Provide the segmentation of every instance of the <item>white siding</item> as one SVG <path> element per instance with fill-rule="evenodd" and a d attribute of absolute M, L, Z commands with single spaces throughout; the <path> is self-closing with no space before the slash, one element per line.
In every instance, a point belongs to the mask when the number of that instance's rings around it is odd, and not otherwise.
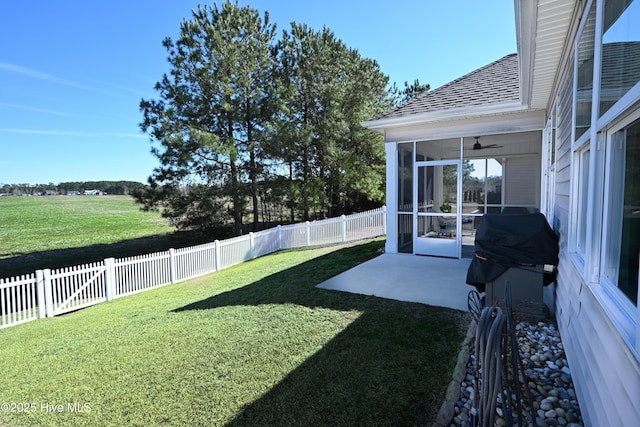
<path fill-rule="evenodd" d="M 560 237 L 560 258 L 558 282 L 556 290 L 556 316 L 561 333 L 582 413 L 586 426 L 636 426 L 640 417 L 640 362 L 611 321 L 593 292 L 597 284 L 587 284 L 574 264 L 567 239 L 570 233 L 572 151 L 571 147 L 572 113 L 572 92 L 573 84 L 571 60 L 568 60 L 569 67 L 563 73 L 565 77 L 558 86 L 559 102 L 558 142 L 556 160 L 555 205 L 553 211 L 552 225 Z"/>
<path fill-rule="evenodd" d="M 595 297 L 590 287 L 583 283 L 569 256 L 563 253 L 560 263 L 560 275 L 558 279 L 556 313 L 566 352 L 585 424 L 591 426 L 635 426 L 640 416 L 640 364 Z"/>

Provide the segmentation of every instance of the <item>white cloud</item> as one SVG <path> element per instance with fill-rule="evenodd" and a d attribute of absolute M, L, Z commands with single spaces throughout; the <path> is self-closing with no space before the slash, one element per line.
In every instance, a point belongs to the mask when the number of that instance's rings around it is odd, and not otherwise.
<path fill-rule="evenodd" d="M 0 62 L 0 70 L 5 70 L 11 72 L 57 84 L 73 87 L 84 90 L 108 94 L 112 94 L 112 92 L 107 91 L 83 84 L 79 82 L 58 77 L 53 75 L 29 68 L 13 64 L 2 62 Z"/>
<path fill-rule="evenodd" d="M 148 135 L 132 133 L 114 132 L 78 132 L 74 131 L 52 130 L 26 129 L 12 128 L 0 128 L 0 133 L 26 134 L 31 135 L 65 136 L 72 137 L 80 137 L 89 138 L 102 137 L 125 138 L 133 138 L 144 139 L 148 138 Z"/>
<path fill-rule="evenodd" d="M 0 107 L 4 107 L 18 109 L 35 112 L 48 114 L 61 116 L 72 117 L 79 117 L 78 115 L 61 111 L 41 108 L 22 105 L 16 104 L 6 103 L 0 102 Z"/>

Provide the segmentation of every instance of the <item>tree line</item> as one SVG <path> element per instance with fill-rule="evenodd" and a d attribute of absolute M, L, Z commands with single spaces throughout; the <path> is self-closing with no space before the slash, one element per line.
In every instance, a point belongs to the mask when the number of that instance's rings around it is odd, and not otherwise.
<path fill-rule="evenodd" d="M 147 209 L 159 209 L 180 228 L 217 230 L 231 225 L 235 235 L 242 234 L 245 218 L 255 231 L 263 223 L 295 221 L 349 213 L 381 205 L 385 192 L 385 154 L 383 137 L 361 126 L 366 121 L 428 89 L 417 81 L 401 90 L 391 85 L 375 60 L 363 58 L 357 50 L 349 48 L 327 28 L 317 31 L 303 24 L 292 23 L 290 28 L 278 33 L 267 12 L 261 17 L 258 11 L 229 1 L 220 6 L 199 6 L 190 19 L 182 20 L 178 40 L 165 39 L 163 44 L 168 54 L 169 70 L 156 85 L 157 99 L 142 99 L 140 104 L 143 120 L 139 127 L 150 136 L 153 153 L 160 163 L 148 179 L 149 186 L 136 193 L 136 199 Z"/>
<path fill-rule="evenodd" d="M 26 183 L 14 184 L 4 184 L 0 185 L 0 194 L 7 195 L 40 195 L 57 194 L 64 195 L 78 193 L 82 194 L 86 190 L 97 190 L 103 193 L 115 195 L 129 195 L 138 192 L 143 191 L 146 185 L 142 183 L 133 181 L 79 181 L 77 182 L 61 182 L 57 184 L 52 183 L 44 184 L 30 184 Z"/>

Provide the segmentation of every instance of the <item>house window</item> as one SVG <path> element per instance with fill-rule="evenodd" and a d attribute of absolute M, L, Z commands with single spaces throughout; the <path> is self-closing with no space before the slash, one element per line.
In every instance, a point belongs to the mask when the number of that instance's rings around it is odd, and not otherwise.
<path fill-rule="evenodd" d="M 640 20 L 640 0 L 607 0 L 604 5 L 603 31 L 602 40 L 601 78 L 599 110 L 600 117 L 607 111 L 634 86 L 640 81 Z"/>
<path fill-rule="evenodd" d="M 640 118 L 628 126 L 610 136 L 609 144 L 608 181 L 607 191 L 608 197 L 608 213 L 606 247 L 604 253 L 604 275 L 609 282 L 615 286 L 636 306 L 638 301 L 638 279 L 640 248 Z"/>
<path fill-rule="evenodd" d="M 580 33 L 577 44 L 576 69 L 575 119 L 575 139 L 577 140 L 591 127 L 592 97 L 593 87 L 595 32 L 595 23 L 596 17 L 595 6 L 592 4 L 589 9 L 588 15 Z"/>
<path fill-rule="evenodd" d="M 584 261 L 586 252 L 587 236 L 588 238 L 587 227 L 588 198 L 589 163 L 590 159 L 590 151 L 587 143 L 587 148 L 577 153 L 578 173 L 577 181 L 576 232 L 576 252 Z"/>

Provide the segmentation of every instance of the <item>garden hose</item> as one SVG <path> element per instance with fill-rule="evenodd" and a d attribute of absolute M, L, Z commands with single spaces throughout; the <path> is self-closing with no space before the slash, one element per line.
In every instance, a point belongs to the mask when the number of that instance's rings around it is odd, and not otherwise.
<path fill-rule="evenodd" d="M 520 354 L 518 341 L 516 335 L 514 317 L 513 319 L 512 299 L 511 286 L 508 280 L 505 284 L 505 299 L 507 311 L 507 324 L 508 338 L 511 348 L 510 347 L 514 386 L 515 404 L 518 418 L 517 423 L 520 426 L 524 425 L 522 397 L 520 392 L 521 386 L 525 390 L 530 407 L 531 415 L 530 425 L 537 427 L 536 417 L 533 413 L 533 397 L 529 388 L 526 384 L 525 375 Z M 506 422 L 507 427 L 514 425 L 510 415 Z M 508 404 L 506 408 L 511 407 Z"/>
<path fill-rule="evenodd" d="M 471 427 L 486 426 L 492 426 L 495 416 L 498 393 L 502 391 L 502 377 L 501 373 L 502 361 L 502 339 L 506 321 L 506 317 L 500 308 L 492 306 L 484 308 L 479 319 L 476 333 L 475 350 L 476 357 L 474 365 L 475 371 L 474 398 L 470 415 Z M 478 379 L 481 373 L 482 380 L 480 385 Z"/>

